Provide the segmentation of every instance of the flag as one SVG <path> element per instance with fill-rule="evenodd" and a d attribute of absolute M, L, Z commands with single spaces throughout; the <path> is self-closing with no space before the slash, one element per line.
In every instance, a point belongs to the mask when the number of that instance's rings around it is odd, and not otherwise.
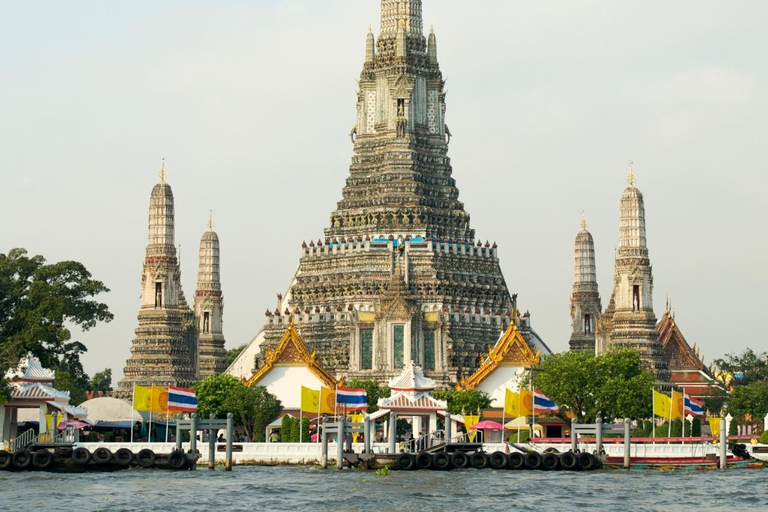
<path fill-rule="evenodd" d="M 534 402 L 536 411 L 559 412 L 559 407 L 541 391 L 535 388 L 534 393 Z"/>
<path fill-rule="evenodd" d="M 720 424 L 721 418 L 719 417 L 710 417 L 708 419 L 712 436 L 715 437 L 719 436 L 720 432 Z"/>
<path fill-rule="evenodd" d="M 320 414 L 335 414 L 336 396 L 335 392 L 331 389 L 325 387 L 321 387 L 320 394 Z"/>
<path fill-rule="evenodd" d="M 197 412 L 197 402 L 195 390 L 173 386 L 168 386 L 167 403 L 167 409 L 170 411 L 193 412 Z"/>
<path fill-rule="evenodd" d="M 672 407 L 671 402 L 671 398 L 664 394 L 655 390 L 653 392 L 653 397 L 654 415 L 662 417 L 668 419 L 673 419 L 671 417 Z"/>
<path fill-rule="evenodd" d="M 478 415 L 463 415 L 463 418 L 469 442 L 474 442 L 476 434 L 476 430 L 472 429 L 472 427 L 479 422 L 480 416 Z"/>
<path fill-rule="evenodd" d="M 301 401 L 300 410 L 304 412 L 317 414 L 320 409 L 320 390 L 315 390 L 301 386 Z"/>
<path fill-rule="evenodd" d="M 168 409 L 168 388 L 164 386 L 151 386 L 151 402 L 150 411 L 154 413 L 166 413 Z"/>
<path fill-rule="evenodd" d="M 676 391 L 672 391 L 672 395 L 671 399 L 672 403 L 672 419 L 682 419 L 684 416 L 684 398 L 683 394 Z"/>
<path fill-rule="evenodd" d="M 133 395 L 133 409 L 139 411 L 149 411 L 151 408 L 151 397 L 152 391 L 150 387 L 135 385 Z"/>
<path fill-rule="evenodd" d="M 367 401 L 367 393 L 365 389 L 361 388 L 346 388 L 338 387 L 336 390 L 336 403 L 340 405 L 345 405 L 348 410 L 354 410 L 367 409 L 368 406 Z"/>
<path fill-rule="evenodd" d="M 691 397 L 686 395 L 685 398 L 685 403 L 684 407 L 685 413 L 694 416 L 698 416 L 703 415 L 705 410 L 704 403 Z"/>
<path fill-rule="evenodd" d="M 533 414 L 533 396 L 531 392 L 527 390 L 523 390 L 519 393 L 516 393 L 506 388 L 505 403 L 505 414 L 515 417 L 524 416 Z"/>

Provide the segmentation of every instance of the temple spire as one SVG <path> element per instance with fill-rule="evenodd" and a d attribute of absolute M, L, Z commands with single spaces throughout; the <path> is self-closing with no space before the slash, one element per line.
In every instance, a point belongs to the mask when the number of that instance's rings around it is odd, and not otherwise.
<path fill-rule="evenodd" d="M 375 40 L 373 32 L 372 27 L 370 27 L 366 38 L 366 48 L 365 63 L 373 63 L 375 58 Z"/>
<path fill-rule="evenodd" d="M 428 50 L 429 60 L 431 64 L 438 64 L 437 53 L 437 49 L 436 36 L 434 31 L 434 27 L 431 27 L 430 34 L 428 40 Z"/>
<path fill-rule="evenodd" d="M 213 219 L 211 211 L 208 222 L 208 230 L 201 236 L 199 255 L 198 279 L 195 292 L 194 311 L 197 322 L 198 342 L 198 365 L 200 378 L 219 374 L 226 370 L 226 352 L 224 348 L 225 340 L 223 333 L 223 301 L 220 277 L 220 244 L 218 235 L 213 229 Z"/>
<path fill-rule="evenodd" d="M 382 0 L 381 7 L 381 37 L 394 37 L 402 23 L 405 33 L 419 35 L 423 34 L 422 5 L 421 0 Z"/>

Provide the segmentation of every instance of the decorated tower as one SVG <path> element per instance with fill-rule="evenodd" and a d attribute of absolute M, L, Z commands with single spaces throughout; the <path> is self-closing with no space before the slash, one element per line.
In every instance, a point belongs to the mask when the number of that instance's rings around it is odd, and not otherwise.
<path fill-rule="evenodd" d="M 180 284 L 180 270 L 174 240 L 174 197 L 170 186 L 166 181 L 166 172 L 164 162 L 160 172 L 160 182 L 153 188 L 150 199 L 149 218 L 149 234 L 142 276 L 141 308 L 138 315 L 138 325 L 131 349 L 131 353 L 124 370 L 124 379 L 119 382 L 118 397 L 131 398 L 133 385 L 172 385 L 189 386 L 196 381 L 196 339 L 193 322 L 193 313 L 187 305 Z"/>
<path fill-rule="evenodd" d="M 646 241 L 645 213 L 643 195 L 635 186 L 635 174 L 630 165 L 628 184 L 621 197 L 619 244 L 616 256 L 614 282 L 614 288 L 609 306 L 601 319 L 598 336 L 601 352 L 613 346 L 630 348 L 638 352 L 646 365 L 657 374 L 657 384 L 666 385 L 669 381 L 669 371 L 666 363 L 662 357 L 662 346 L 659 340 L 652 300 L 653 286 L 652 268 Z"/>
<path fill-rule="evenodd" d="M 586 219 L 582 215 L 581 230 L 575 239 L 575 255 L 574 280 L 570 306 L 572 325 L 572 332 L 569 344 L 571 350 L 590 352 L 595 352 L 595 331 L 602 308 L 596 277 L 595 251 L 593 237 L 587 229 Z"/>
<path fill-rule="evenodd" d="M 208 222 L 208 230 L 203 234 L 200 244 L 198 279 L 195 294 L 194 312 L 197 320 L 198 351 L 199 357 L 199 377 L 202 379 L 208 376 L 221 374 L 226 370 L 226 360 L 225 339 L 223 333 L 223 302 L 220 278 L 220 250 L 218 234 L 213 229 L 214 225 L 212 215 Z"/>
<path fill-rule="evenodd" d="M 348 179 L 322 239 L 302 244 L 299 268 L 285 297 L 279 296 L 276 311 L 267 311 L 265 329 L 253 340 L 259 349 L 246 349 L 241 357 L 253 359 L 255 353 L 257 367 L 264 364 L 264 348 L 274 349 L 292 318 L 309 348 L 315 349 L 324 367 L 335 375 L 371 379 L 384 383 L 401 372 L 405 364 L 412 360 L 441 384 L 456 382 L 460 375 L 471 375 L 513 317 L 513 302 L 500 268 L 496 243 L 477 241 L 456 185 L 447 153 L 451 135 L 445 122 L 445 84 L 439 67 L 436 35 L 423 36 L 421 0 L 381 0 L 381 30 L 377 41 L 371 29 L 366 37 L 365 56 L 357 96 L 357 119 L 350 133 L 354 148 Z M 519 321 L 527 341 L 545 353 L 549 352 L 525 319 Z M 230 371 L 237 374 L 251 363 L 237 361 Z"/>

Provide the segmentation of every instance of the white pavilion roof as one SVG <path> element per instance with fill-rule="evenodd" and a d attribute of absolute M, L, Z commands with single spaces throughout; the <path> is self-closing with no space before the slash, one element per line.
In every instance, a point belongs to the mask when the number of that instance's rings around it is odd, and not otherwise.
<path fill-rule="evenodd" d="M 51 383 L 53 382 L 55 375 L 54 371 L 42 367 L 39 359 L 30 354 L 27 357 L 21 360 L 16 368 L 8 371 L 5 376 L 7 380 L 14 381 L 12 380 L 33 381 Z"/>
<path fill-rule="evenodd" d="M 394 391 L 433 391 L 436 387 L 435 381 L 425 376 L 421 368 L 412 361 L 409 361 L 400 376 L 395 377 L 389 381 L 389 388 Z"/>

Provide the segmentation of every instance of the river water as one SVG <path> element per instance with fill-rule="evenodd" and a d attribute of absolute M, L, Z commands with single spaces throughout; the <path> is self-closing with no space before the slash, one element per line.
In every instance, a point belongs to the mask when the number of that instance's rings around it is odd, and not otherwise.
<path fill-rule="evenodd" d="M 255 511 L 456 511 L 494 510 L 539 511 L 557 510 L 644 511 L 676 511 L 768 510 L 768 470 L 696 471 L 634 471 L 608 470 L 586 473 L 477 470 L 394 472 L 382 477 L 362 470 L 324 471 L 315 467 L 249 467 L 241 466 L 228 473 L 222 469 L 181 472 L 135 469 L 109 473 L 65 474 L 0 472 L 0 509 L 9 512 L 60 512 L 141 512 L 212 511 L 216 512 Z"/>

